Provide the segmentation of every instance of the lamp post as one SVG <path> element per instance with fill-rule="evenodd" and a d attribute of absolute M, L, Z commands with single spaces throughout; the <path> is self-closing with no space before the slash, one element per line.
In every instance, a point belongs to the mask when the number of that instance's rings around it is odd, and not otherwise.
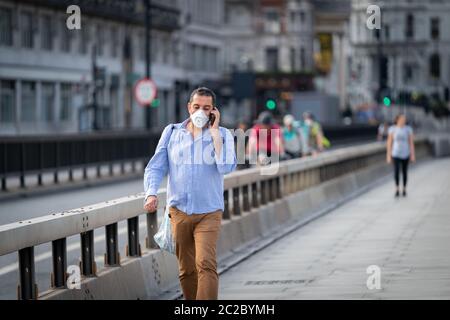
<path fill-rule="evenodd" d="M 145 0 L 145 45 L 146 67 L 146 78 L 151 79 L 151 18 L 151 0 Z M 151 109 L 149 104 L 145 109 L 145 117 L 146 129 L 149 130 L 151 126 Z"/>

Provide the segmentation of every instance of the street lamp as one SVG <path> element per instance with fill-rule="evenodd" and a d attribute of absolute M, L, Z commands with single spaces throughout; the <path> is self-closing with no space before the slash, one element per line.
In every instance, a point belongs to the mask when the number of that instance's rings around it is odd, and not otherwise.
<path fill-rule="evenodd" d="M 151 0 L 145 0 L 145 44 L 146 66 L 146 78 L 151 79 Z M 145 117 L 146 129 L 149 130 L 151 126 L 151 110 L 150 105 L 145 107 Z"/>

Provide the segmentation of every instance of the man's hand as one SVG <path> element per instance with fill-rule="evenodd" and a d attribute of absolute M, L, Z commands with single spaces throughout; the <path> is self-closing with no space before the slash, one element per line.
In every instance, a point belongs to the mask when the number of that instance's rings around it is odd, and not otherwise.
<path fill-rule="evenodd" d="M 211 110 L 211 114 L 214 114 L 215 118 L 214 123 L 211 124 L 211 128 L 215 129 L 219 129 L 220 116 L 220 112 L 219 111 L 216 106 L 216 108 L 215 108 Z"/>
<path fill-rule="evenodd" d="M 391 156 L 387 156 L 386 161 L 389 165 L 392 161 L 392 160 Z"/>
<path fill-rule="evenodd" d="M 152 195 L 148 197 L 144 206 L 144 208 L 147 212 L 152 213 L 152 212 L 156 212 L 158 205 L 158 201 L 157 196 Z"/>
<path fill-rule="evenodd" d="M 416 162 L 416 159 L 414 154 L 411 154 L 410 159 L 411 162 L 414 163 Z"/>

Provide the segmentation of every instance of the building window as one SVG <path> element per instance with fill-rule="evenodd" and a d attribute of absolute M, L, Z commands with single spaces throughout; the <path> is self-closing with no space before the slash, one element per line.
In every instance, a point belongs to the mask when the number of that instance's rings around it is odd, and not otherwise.
<path fill-rule="evenodd" d="M 408 14 L 406 20 L 406 26 L 405 35 L 407 39 L 410 39 L 414 37 L 414 18 L 412 14 Z"/>
<path fill-rule="evenodd" d="M 277 71 L 278 69 L 278 48 L 273 47 L 271 48 L 267 48 L 266 51 L 266 67 L 267 71 Z"/>
<path fill-rule="evenodd" d="M 36 119 L 36 88 L 35 83 L 31 82 L 22 82 L 21 87 L 21 121 L 26 122 L 34 122 Z"/>
<path fill-rule="evenodd" d="M 195 58 L 195 45 L 193 44 L 186 44 L 187 48 L 186 63 L 186 67 L 188 70 L 192 70 L 194 68 Z"/>
<path fill-rule="evenodd" d="M 305 21 L 305 13 L 304 11 L 300 11 L 300 22 L 302 25 Z"/>
<path fill-rule="evenodd" d="M 60 108 L 61 106 L 60 115 L 60 120 L 63 121 L 67 121 L 71 119 L 72 101 L 72 88 L 70 84 L 61 84 L 61 93 L 60 98 L 61 96 Z"/>
<path fill-rule="evenodd" d="M 15 83 L 12 81 L 2 80 L 0 83 L 0 123 L 13 123 L 15 119 Z"/>
<path fill-rule="evenodd" d="M 66 20 L 64 17 L 61 21 L 62 25 L 62 30 L 60 34 L 60 37 L 61 51 L 67 53 L 71 51 L 71 36 L 70 31 L 67 27 L 66 24 Z"/>
<path fill-rule="evenodd" d="M 29 12 L 21 12 L 20 18 L 21 30 L 21 43 L 22 47 L 27 48 L 32 48 L 34 47 L 33 34 L 33 25 L 32 14 Z"/>
<path fill-rule="evenodd" d="M 436 54 L 431 55 L 430 60 L 430 74 L 431 78 L 435 79 L 439 79 L 441 73 L 440 58 L 439 54 L 435 53 Z"/>
<path fill-rule="evenodd" d="M 439 18 L 435 17 L 431 19 L 431 38 L 435 40 L 439 39 L 440 31 L 440 22 Z"/>
<path fill-rule="evenodd" d="M 409 83 L 413 78 L 413 68 L 411 64 L 405 64 L 403 70 L 403 80 L 405 83 Z"/>
<path fill-rule="evenodd" d="M 50 16 L 45 14 L 42 18 L 41 39 L 41 48 L 45 50 L 49 50 L 49 51 L 53 49 L 53 38 L 52 21 Z"/>
<path fill-rule="evenodd" d="M 290 51 L 290 56 L 291 72 L 296 71 L 296 52 L 295 48 L 291 48 Z"/>
<path fill-rule="evenodd" d="M 194 49 L 195 47 L 194 52 L 195 59 L 194 70 L 201 70 L 203 59 L 202 53 L 203 51 L 201 46 L 195 44 Z"/>
<path fill-rule="evenodd" d="M 113 58 L 116 58 L 118 55 L 119 39 L 118 35 L 118 31 L 117 27 L 112 27 L 111 30 L 111 40 L 112 38 L 111 45 L 111 54 Z"/>
<path fill-rule="evenodd" d="M 163 59 L 162 63 L 164 64 L 168 64 L 169 63 L 170 53 L 170 40 L 168 37 L 164 37 L 162 38 L 163 50 Z"/>
<path fill-rule="evenodd" d="M 278 11 L 274 9 L 270 9 L 272 10 L 267 10 L 265 14 L 265 31 L 271 33 L 279 33 L 280 31 L 280 20 Z"/>
<path fill-rule="evenodd" d="M 305 70 L 306 68 L 306 63 L 305 48 L 301 48 L 300 51 L 300 66 L 301 70 Z"/>
<path fill-rule="evenodd" d="M 42 120 L 46 122 L 53 122 L 54 118 L 54 85 L 49 83 L 46 83 L 42 84 L 41 104 L 42 110 Z"/>
<path fill-rule="evenodd" d="M 88 53 L 89 35 L 89 26 L 86 25 L 86 22 L 85 24 L 81 29 L 79 33 L 80 37 L 79 40 L 79 53 L 82 54 L 86 54 Z"/>
<path fill-rule="evenodd" d="M 98 56 L 102 56 L 104 55 L 105 37 L 104 29 L 102 26 L 98 25 L 97 26 L 97 32 L 96 36 L 97 44 L 97 54 Z"/>
<path fill-rule="evenodd" d="M 389 25 L 385 25 L 384 27 L 385 35 L 384 33 L 385 39 L 385 40 L 389 40 L 390 38 L 390 27 Z"/>
<path fill-rule="evenodd" d="M 0 6 L 0 45 L 8 46 L 12 46 L 12 10 L 7 8 L 1 8 Z"/>
<path fill-rule="evenodd" d="M 290 12 L 290 22 L 293 27 L 296 23 L 296 12 L 292 12 L 294 11 Z"/>

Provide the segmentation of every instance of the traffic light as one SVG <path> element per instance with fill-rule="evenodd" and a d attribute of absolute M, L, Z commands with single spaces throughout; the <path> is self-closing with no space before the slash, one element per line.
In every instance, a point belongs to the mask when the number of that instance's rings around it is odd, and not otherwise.
<path fill-rule="evenodd" d="M 152 101 L 151 106 L 152 108 L 156 108 L 160 106 L 160 99 L 156 98 Z"/>
<path fill-rule="evenodd" d="M 391 103 L 391 99 L 387 96 L 386 95 L 383 99 L 383 103 L 386 107 L 390 107 Z"/>
<path fill-rule="evenodd" d="M 267 100 L 266 101 L 266 108 L 270 110 L 272 110 L 276 109 L 277 105 L 276 101 L 273 99 L 269 99 Z"/>

